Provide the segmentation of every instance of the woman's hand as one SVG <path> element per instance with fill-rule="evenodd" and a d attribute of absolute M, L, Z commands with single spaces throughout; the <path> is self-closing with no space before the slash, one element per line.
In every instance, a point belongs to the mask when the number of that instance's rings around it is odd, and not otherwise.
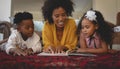
<path fill-rule="evenodd" d="M 63 46 L 53 47 L 55 46 L 49 46 L 48 48 L 43 50 L 43 52 L 52 53 L 64 53 L 69 49 L 67 47 Z"/>
<path fill-rule="evenodd" d="M 56 48 L 52 46 L 47 47 L 49 48 L 43 49 L 43 52 L 50 53 L 55 53 Z"/>
<path fill-rule="evenodd" d="M 57 46 L 56 49 L 55 53 L 64 53 L 69 49 L 67 47 L 63 46 Z"/>

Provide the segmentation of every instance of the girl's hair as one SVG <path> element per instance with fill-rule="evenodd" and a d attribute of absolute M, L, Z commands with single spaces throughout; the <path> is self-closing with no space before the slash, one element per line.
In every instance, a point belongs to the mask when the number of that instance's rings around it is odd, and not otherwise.
<path fill-rule="evenodd" d="M 33 15 L 31 13 L 27 12 L 19 12 L 15 14 L 14 19 L 14 24 L 18 25 L 20 23 L 24 20 L 31 19 L 33 19 Z"/>
<path fill-rule="evenodd" d="M 51 25 L 53 23 L 52 14 L 54 10 L 55 9 L 61 7 L 64 9 L 65 9 L 67 16 L 72 16 L 72 12 L 74 11 L 73 4 L 74 3 L 70 0 L 46 0 L 42 8 L 42 13 L 44 17 L 45 20 L 49 20 L 48 21 Z"/>
<path fill-rule="evenodd" d="M 97 24 L 98 25 L 98 29 L 96 31 L 100 36 L 102 40 L 106 42 L 107 44 L 111 44 L 112 43 L 113 35 L 114 32 L 113 31 L 109 24 L 105 21 L 103 16 L 99 11 L 93 10 L 89 10 L 95 12 L 95 16 L 96 16 L 95 20 L 92 20 L 93 25 L 94 24 Z M 80 21 L 79 22 L 77 30 L 77 34 L 79 35 L 80 33 L 82 20 L 85 18 L 87 18 L 86 15 L 88 13 L 85 13 L 82 17 Z M 91 20 L 90 19 L 90 21 L 91 21 Z"/>

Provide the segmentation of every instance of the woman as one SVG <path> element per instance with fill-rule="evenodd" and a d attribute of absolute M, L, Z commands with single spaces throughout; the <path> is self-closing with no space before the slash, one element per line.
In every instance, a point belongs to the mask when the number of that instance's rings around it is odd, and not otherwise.
<path fill-rule="evenodd" d="M 64 52 L 68 50 L 72 50 L 75 49 L 77 42 L 77 35 L 75 34 L 76 30 L 76 25 L 74 20 L 67 17 L 72 16 L 72 12 L 74 11 L 73 6 L 73 2 L 70 0 L 46 0 L 42 8 L 42 12 L 45 20 L 46 22 L 45 21 L 44 27 L 42 31 L 42 35 L 44 47 L 43 51 L 45 52 L 54 53 L 60 53 Z"/>

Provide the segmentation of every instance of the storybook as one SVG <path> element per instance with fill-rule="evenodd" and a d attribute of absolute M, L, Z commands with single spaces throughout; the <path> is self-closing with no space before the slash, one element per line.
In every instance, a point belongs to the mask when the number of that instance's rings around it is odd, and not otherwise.
<path fill-rule="evenodd" d="M 63 53 L 49 53 L 41 52 L 43 53 L 39 53 L 38 56 L 97 56 L 95 54 L 87 53 L 79 53 L 75 52 Z"/>

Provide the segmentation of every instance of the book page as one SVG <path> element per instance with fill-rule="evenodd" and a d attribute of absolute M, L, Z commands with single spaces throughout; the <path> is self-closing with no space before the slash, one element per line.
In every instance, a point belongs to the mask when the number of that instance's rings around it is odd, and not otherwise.
<path fill-rule="evenodd" d="M 87 53 L 53 53 L 55 54 L 51 53 L 47 53 L 44 52 L 40 53 L 39 52 L 38 56 L 96 56 L 98 55 Z"/>
<path fill-rule="evenodd" d="M 69 53 L 69 56 L 97 56 L 97 55 L 89 53 Z"/>
<path fill-rule="evenodd" d="M 68 56 L 68 54 L 64 53 L 53 53 L 55 54 L 51 53 L 47 53 L 44 52 L 40 53 L 39 52 L 38 56 Z"/>

